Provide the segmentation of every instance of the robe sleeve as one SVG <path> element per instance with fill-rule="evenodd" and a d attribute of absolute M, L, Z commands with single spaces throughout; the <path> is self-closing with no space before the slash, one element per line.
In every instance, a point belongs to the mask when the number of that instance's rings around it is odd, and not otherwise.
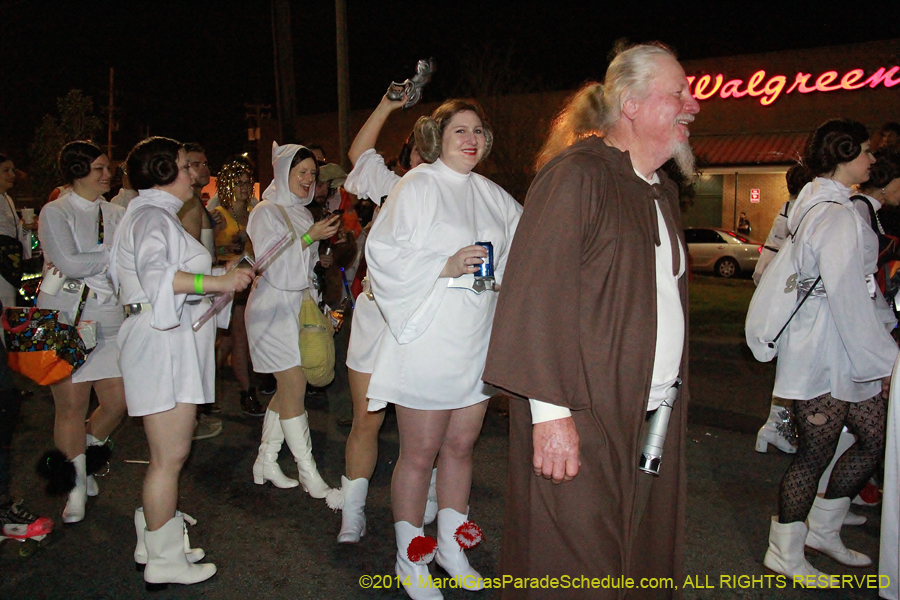
<path fill-rule="evenodd" d="M 135 269 L 140 285 L 152 305 L 150 324 L 155 329 L 166 330 L 178 327 L 181 323 L 182 311 L 187 294 L 175 294 L 173 284 L 175 273 L 183 269 L 178 258 L 184 254 L 183 241 L 174 229 L 176 225 L 174 220 L 167 219 L 162 215 L 148 211 L 142 218 L 136 220 L 133 229 L 135 256 Z"/>
<path fill-rule="evenodd" d="M 598 244 L 590 244 L 595 211 L 601 200 L 599 172 L 593 172 L 575 159 L 545 168 L 529 190 L 523 215 L 518 223 L 502 285 L 483 380 L 520 396 L 576 410 L 588 408 L 585 373 L 580 351 L 580 344 L 616 343 L 612 340 L 582 339 L 581 312 L 592 310 L 592 306 L 584 306 L 581 294 L 581 268 L 586 252 L 597 251 Z M 595 272 L 591 277 L 604 277 L 603 273 Z"/>
<path fill-rule="evenodd" d="M 871 382 L 890 375 L 897 352 L 897 347 L 877 315 L 873 301 L 867 291 L 865 274 L 859 252 L 847 250 L 857 246 L 857 226 L 852 214 L 842 207 L 828 207 L 828 217 L 821 220 L 809 237 L 807 242 L 816 259 L 831 314 L 851 363 L 851 379 L 856 382 Z"/>
<path fill-rule="evenodd" d="M 387 168 L 382 157 L 372 149 L 367 149 L 359 158 L 347 178 L 343 186 L 345 190 L 361 198 L 369 198 L 377 205 L 381 204 L 383 198 L 388 195 L 395 185 L 400 181 L 400 177 Z"/>
<path fill-rule="evenodd" d="M 78 248 L 64 211 L 53 204 L 48 204 L 41 212 L 39 222 L 39 236 L 45 256 L 60 271 L 70 278 L 81 279 L 102 273 L 107 270 L 109 263 L 109 253 L 106 245 L 100 246 L 97 252 L 80 252 Z"/>
<path fill-rule="evenodd" d="M 436 184 L 423 177 L 412 177 L 401 182 L 393 191 L 368 237 L 366 245 L 366 256 L 372 288 L 377 303 L 391 332 L 399 344 L 406 344 L 421 336 L 434 319 L 450 280 L 439 277 L 449 257 L 430 249 L 428 243 L 434 222 L 435 204 L 438 200 Z"/>

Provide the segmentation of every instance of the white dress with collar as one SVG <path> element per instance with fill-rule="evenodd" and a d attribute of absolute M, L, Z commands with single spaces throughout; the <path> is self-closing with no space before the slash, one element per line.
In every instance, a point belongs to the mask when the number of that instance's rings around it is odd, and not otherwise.
<path fill-rule="evenodd" d="M 81 317 L 81 321 L 95 321 L 97 329 L 97 344 L 83 365 L 73 373 L 72 379 L 75 383 L 122 377 L 118 363 L 116 338 L 124 317 L 123 309 L 119 304 L 109 279 L 109 252 L 116 232 L 125 210 L 102 199 L 90 201 L 70 190 L 45 206 L 40 213 L 39 235 L 47 264 L 51 263 L 69 279 L 84 281 L 90 288 Z M 55 296 L 40 292 L 36 303 L 38 307 L 69 312 L 79 299 L 72 297 L 72 293 L 61 290 Z M 101 210 L 103 217 L 103 242 L 99 243 L 99 218 Z M 75 314 L 68 314 L 71 320 Z"/>

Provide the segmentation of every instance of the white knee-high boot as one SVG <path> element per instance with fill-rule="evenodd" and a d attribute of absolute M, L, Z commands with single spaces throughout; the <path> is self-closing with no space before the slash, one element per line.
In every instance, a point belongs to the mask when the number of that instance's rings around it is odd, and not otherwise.
<path fill-rule="evenodd" d="M 141 507 L 135 510 L 134 519 L 137 541 L 134 553 L 134 558 L 138 572 L 143 570 L 148 561 L 148 556 L 145 542 L 146 524 L 143 508 Z M 195 563 L 201 560 L 205 557 L 205 551 L 201 548 L 191 548 L 187 528 L 187 524 L 196 525 L 196 520 L 186 514 L 176 511 L 176 516 L 182 516 L 184 523 L 184 551 L 188 561 L 191 563 Z"/>
<path fill-rule="evenodd" d="M 184 551 L 184 521 L 179 512 L 157 531 L 145 531 L 145 541 L 148 554 L 148 560 L 144 573 L 144 579 L 147 585 L 147 589 L 153 591 L 165 588 L 169 583 L 188 584 L 199 583 L 213 576 L 217 570 L 215 564 L 191 564 Z"/>
<path fill-rule="evenodd" d="M 337 539 L 338 543 L 357 543 L 366 534 L 366 518 L 364 513 L 369 482 L 366 478 L 359 478 L 351 480 L 342 475 L 342 490 L 343 501 L 341 530 Z"/>
<path fill-rule="evenodd" d="M 424 536 L 423 528 L 415 526 L 406 521 L 395 522 L 395 532 L 397 544 L 397 550 L 395 572 L 410 598 L 414 600 L 442 600 L 443 596 L 438 587 L 433 587 L 427 564 L 434 557 L 435 540 Z"/>
<path fill-rule="evenodd" d="M 75 486 L 69 493 L 67 503 L 63 513 L 63 523 L 76 523 L 84 520 L 87 495 L 87 484 L 86 461 L 85 454 L 80 454 L 70 461 L 74 464 L 76 471 L 76 482 Z"/>
<path fill-rule="evenodd" d="M 817 496 L 808 516 L 809 532 L 805 542 L 806 546 L 825 554 L 841 564 L 851 567 L 867 567 L 873 564 L 871 558 L 859 552 L 846 548 L 840 537 L 840 530 L 850 506 L 850 498 L 825 499 Z"/>
<path fill-rule="evenodd" d="M 463 548 L 471 548 L 480 543 L 482 536 L 480 529 L 467 519 L 467 514 L 462 514 L 451 508 L 444 508 L 439 511 L 437 516 L 438 532 L 438 545 L 436 557 L 436 562 L 454 578 L 460 588 L 475 591 L 484 589 L 480 575 L 468 562 Z"/>
<path fill-rule="evenodd" d="M 773 516 L 771 520 L 769 538 L 769 545 L 764 560 L 764 566 L 773 572 L 792 578 L 802 578 L 802 584 L 806 587 L 828 587 L 828 576 L 815 569 L 805 558 L 804 545 L 808 531 L 805 523 L 800 521 L 784 524 L 778 522 L 777 517 Z"/>
<path fill-rule="evenodd" d="M 280 421 L 285 440 L 297 463 L 300 482 L 304 490 L 314 498 L 320 499 L 325 497 L 331 489 L 318 472 L 316 464 L 312 454 L 310 432 L 308 422 L 308 414 L 304 413 L 298 417 Z"/>
<path fill-rule="evenodd" d="M 277 462 L 278 457 L 284 438 L 278 413 L 267 410 L 264 418 L 261 443 L 258 456 L 253 466 L 253 475 L 254 483 L 261 485 L 269 480 L 275 487 L 283 489 L 297 487 L 300 483 L 296 480 L 285 476 Z"/>

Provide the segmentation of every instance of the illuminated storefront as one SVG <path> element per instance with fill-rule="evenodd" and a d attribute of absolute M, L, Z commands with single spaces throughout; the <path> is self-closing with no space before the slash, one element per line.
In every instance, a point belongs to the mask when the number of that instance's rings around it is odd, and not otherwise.
<path fill-rule="evenodd" d="M 877 144 L 880 127 L 887 121 L 900 121 L 900 39 L 813 49 L 687 61 L 683 62 L 694 96 L 700 102 L 701 112 L 693 125 L 691 142 L 703 171 L 694 205 L 684 213 L 685 225 L 736 228 L 740 213 L 745 212 L 753 227 L 751 238 L 764 240 L 775 215 L 787 199 L 784 176 L 788 168 L 797 162 L 810 132 L 830 117 L 848 117 L 865 123 Z"/>

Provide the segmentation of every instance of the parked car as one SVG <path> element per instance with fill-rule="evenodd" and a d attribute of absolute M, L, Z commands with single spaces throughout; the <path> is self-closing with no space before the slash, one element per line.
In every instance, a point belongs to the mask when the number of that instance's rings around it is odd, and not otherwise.
<path fill-rule="evenodd" d="M 699 272 L 711 272 L 720 277 L 729 278 L 737 276 L 743 273 L 753 273 L 762 250 L 762 245 L 733 232 L 728 230 L 712 228 L 687 228 L 685 232 L 685 237 L 688 247 L 692 270 Z"/>

